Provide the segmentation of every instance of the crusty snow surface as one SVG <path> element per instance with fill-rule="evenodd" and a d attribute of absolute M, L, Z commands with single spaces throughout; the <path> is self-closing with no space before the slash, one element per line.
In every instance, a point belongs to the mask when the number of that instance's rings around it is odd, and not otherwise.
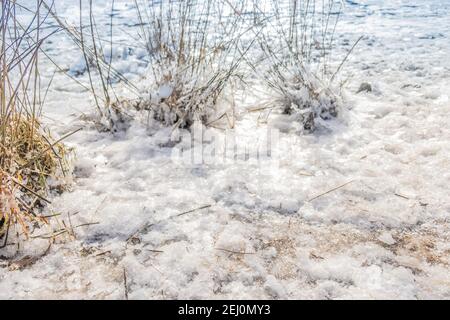
<path fill-rule="evenodd" d="M 76 152 L 74 177 L 70 191 L 54 196 L 50 210 L 77 225 L 90 224 L 75 229 L 76 239 L 53 244 L 49 252 L 32 264 L 21 265 L 20 257 L 41 255 L 49 247 L 45 240 L 34 240 L 26 244 L 16 263 L 0 260 L 0 298 L 77 299 L 125 299 L 124 273 L 129 299 L 204 299 L 208 298 L 265 299 L 450 299 L 450 100 L 450 3 L 446 1 L 347 1 L 336 41 L 341 59 L 360 35 L 365 35 L 343 68 L 341 79 L 348 79 L 344 90 L 345 102 L 339 117 L 311 136 L 299 134 L 293 124 L 275 113 L 264 123 L 259 113 L 244 111 L 257 103 L 261 84 L 241 92 L 237 98 L 236 140 L 251 147 L 271 129 L 278 132 L 276 158 L 257 161 L 241 157 L 229 162 L 196 164 L 182 159 L 175 151 L 182 146 L 189 150 L 190 140 L 185 138 L 174 148 L 168 129 L 152 127 L 138 117 L 127 130 L 116 134 L 98 131 L 88 120 L 95 110 L 89 93 L 61 72 L 55 73 L 43 119 L 59 136 L 80 127 L 84 129 L 66 141 Z M 137 80 L 147 67 L 143 50 L 126 46 L 128 33 L 134 30 L 132 1 L 116 1 L 115 22 L 118 44 L 113 54 L 115 68 Z M 45 51 L 73 75 L 83 71 L 82 55 L 61 32 L 45 45 Z M 57 11 L 70 22 L 77 24 L 77 3 L 58 0 Z M 110 7 L 96 2 L 96 22 L 108 29 Z M 56 68 L 42 57 L 44 80 L 49 81 Z M 363 81 L 372 84 L 372 92 L 356 92 Z M 208 128 L 205 134 L 223 136 L 222 129 Z M 85 82 L 86 74 L 78 78 Z"/>

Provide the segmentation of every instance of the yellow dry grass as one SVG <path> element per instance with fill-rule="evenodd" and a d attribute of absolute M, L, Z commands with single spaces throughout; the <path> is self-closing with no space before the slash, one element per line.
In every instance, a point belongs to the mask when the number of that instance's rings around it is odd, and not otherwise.
<path fill-rule="evenodd" d="M 47 223 L 47 218 L 42 214 L 42 210 L 46 204 L 50 202 L 48 198 L 51 186 L 65 183 L 61 177 L 66 175 L 67 165 L 67 150 L 61 142 L 63 138 L 55 141 L 39 122 L 45 99 L 41 97 L 42 89 L 39 68 L 39 55 L 42 44 L 45 40 L 40 32 L 43 25 L 42 17 L 45 17 L 43 5 L 40 1 L 37 7 L 29 11 L 34 13 L 34 17 L 26 26 L 15 16 L 19 9 L 16 1 L 3 0 L 0 6 L 2 21 L 0 25 L 0 238 L 6 239 L 0 243 L 0 247 L 7 245 L 8 235 L 11 226 L 19 237 L 18 241 L 23 238 L 28 238 L 33 229 Z"/>
<path fill-rule="evenodd" d="M 24 236 L 28 237 L 31 224 L 46 224 L 48 220 L 34 212 L 48 202 L 47 197 L 49 190 L 47 181 L 49 177 L 56 178 L 66 174 L 67 166 L 67 150 L 61 142 L 53 142 L 51 136 L 43 130 L 39 122 L 34 119 L 28 119 L 22 116 L 13 115 L 7 123 L 2 124 L 2 140 L 0 147 L 0 236 L 4 235 L 11 225 L 19 225 Z"/>

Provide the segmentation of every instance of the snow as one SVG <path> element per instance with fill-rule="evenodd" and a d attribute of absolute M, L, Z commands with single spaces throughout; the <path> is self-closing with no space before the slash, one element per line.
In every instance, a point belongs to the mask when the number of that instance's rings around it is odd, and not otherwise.
<path fill-rule="evenodd" d="M 173 92 L 173 88 L 171 86 L 167 85 L 162 85 L 159 89 L 158 96 L 162 99 L 166 99 L 170 97 L 171 96 Z"/>
<path fill-rule="evenodd" d="M 378 238 L 380 241 L 387 245 L 394 245 L 396 242 L 394 238 L 392 237 L 391 233 L 387 232 L 383 232 Z"/>
<path fill-rule="evenodd" d="M 85 73 L 87 69 L 86 61 L 84 57 L 85 56 L 79 56 L 78 60 L 71 64 L 69 68 L 69 74 L 73 76 L 79 76 Z"/>
<path fill-rule="evenodd" d="M 123 274 L 127 275 L 129 299 L 199 299 L 216 298 L 257 299 L 450 299 L 449 197 L 450 173 L 450 110 L 448 89 L 450 85 L 450 4 L 440 1 L 371 1 L 347 2 L 342 22 L 338 28 L 336 57 L 342 57 L 363 31 L 365 36 L 342 70 L 341 80 L 348 80 L 344 92 L 346 103 L 338 118 L 327 122 L 318 133 L 302 136 L 287 115 L 271 114 L 265 124 L 258 113 L 244 110 L 258 104 L 263 89 L 255 82 L 255 89 L 238 92 L 239 117 L 234 132 L 236 159 L 226 152 L 225 136 L 231 133 L 215 128 L 195 128 L 201 135 L 193 140 L 185 129 L 176 133 L 152 123 L 149 127 L 146 114 L 139 114 L 128 130 L 114 134 L 99 131 L 87 120 L 95 110 L 90 94 L 62 73 L 57 73 L 47 97 L 44 122 L 60 136 L 80 127 L 84 129 L 66 141 L 77 150 L 72 191 L 53 197 L 49 211 L 61 214 L 65 220 L 70 215 L 74 225 L 97 223 L 75 229 L 76 239 L 54 243 L 48 253 L 26 268 L 15 268 L 0 259 L 0 298 L 121 299 L 125 298 Z M 115 23 L 128 34 L 117 32 L 112 59 L 120 70 L 137 82 L 147 66 L 142 48 L 131 48 L 128 33 L 135 29 L 132 5 L 125 1 L 116 1 Z M 73 72 L 83 67 L 80 52 L 63 33 L 58 33 L 52 43 L 45 43 L 45 51 Z M 268 128 L 276 131 L 273 158 L 244 157 L 246 148 L 251 150 L 268 135 Z M 212 137 L 221 142 L 216 155 L 204 165 L 188 160 L 202 147 L 208 147 Z M 57 1 L 57 12 L 74 24 L 78 24 L 77 9 L 71 1 Z M 22 255 L 41 255 L 49 247 L 45 240 L 33 240 L 25 245 Z M 110 6 L 95 2 L 96 18 L 108 29 Z M 44 61 L 42 72 L 45 82 L 53 75 L 54 65 Z M 364 81 L 372 85 L 372 92 L 357 92 Z M 170 96 L 172 87 L 159 88 L 160 97 Z M 79 74 L 77 79 L 86 81 L 86 74 Z M 177 134 L 181 141 L 173 147 Z"/>
<path fill-rule="evenodd" d="M 286 294 L 284 289 L 280 282 L 272 275 L 268 275 L 265 284 L 265 288 L 268 294 L 272 296 L 274 298 L 286 298 Z"/>

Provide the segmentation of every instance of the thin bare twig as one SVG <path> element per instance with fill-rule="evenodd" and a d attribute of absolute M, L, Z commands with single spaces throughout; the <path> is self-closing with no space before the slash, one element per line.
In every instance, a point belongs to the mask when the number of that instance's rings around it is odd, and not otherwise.
<path fill-rule="evenodd" d="M 48 203 L 49 204 L 51 204 L 51 201 L 40 195 L 26 186 L 22 184 L 13 177 L 10 177 L 12 182 L 13 182 L 29 192 L 37 197 L 42 200 Z"/>
<path fill-rule="evenodd" d="M 222 251 L 233 254 L 249 255 L 256 254 L 253 252 L 243 252 L 235 251 L 227 249 L 221 248 L 216 248 L 216 250 Z"/>
<path fill-rule="evenodd" d="M 353 180 L 352 180 L 348 182 L 332 189 L 316 196 L 306 201 L 311 202 L 323 196 L 333 192 L 342 188 L 348 185 L 353 182 L 355 181 Z"/>
<path fill-rule="evenodd" d="M 182 216 L 190 213 L 204 209 L 212 207 L 212 205 L 207 205 L 194 209 L 178 214 L 175 217 L 177 217 Z M 173 216 L 170 218 L 174 217 L 175 216 Z"/>
<path fill-rule="evenodd" d="M 129 300 L 128 286 L 127 281 L 127 276 L 125 266 L 123 269 L 123 280 L 124 290 L 125 300 Z"/>

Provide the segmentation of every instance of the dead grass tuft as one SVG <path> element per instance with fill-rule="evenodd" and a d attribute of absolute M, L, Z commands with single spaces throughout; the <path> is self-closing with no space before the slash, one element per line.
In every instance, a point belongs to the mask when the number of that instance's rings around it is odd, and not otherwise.
<path fill-rule="evenodd" d="M 34 11 L 36 16 L 28 26 L 23 26 L 16 17 L 17 5 L 15 1 L 1 1 L 1 11 L 0 76 L 0 90 L 1 94 L 0 105 L 0 237 L 5 239 L 2 247 L 7 246 L 9 227 L 14 227 L 19 237 L 29 238 L 31 227 L 37 227 L 48 224 L 48 218 L 38 213 L 49 202 L 47 198 L 51 190 L 62 191 L 64 187 L 64 177 L 68 170 L 68 155 L 71 151 L 62 144 L 61 140 L 55 141 L 48 130 L 45 130 L 39 121 L 43 103 L 40 98 L 40 87 L 38 54 L 42 43 L 45 39 L 40 38 L 39 32 L 43 22 L 41 8 L 42 2 L 38 2 Z"/>

